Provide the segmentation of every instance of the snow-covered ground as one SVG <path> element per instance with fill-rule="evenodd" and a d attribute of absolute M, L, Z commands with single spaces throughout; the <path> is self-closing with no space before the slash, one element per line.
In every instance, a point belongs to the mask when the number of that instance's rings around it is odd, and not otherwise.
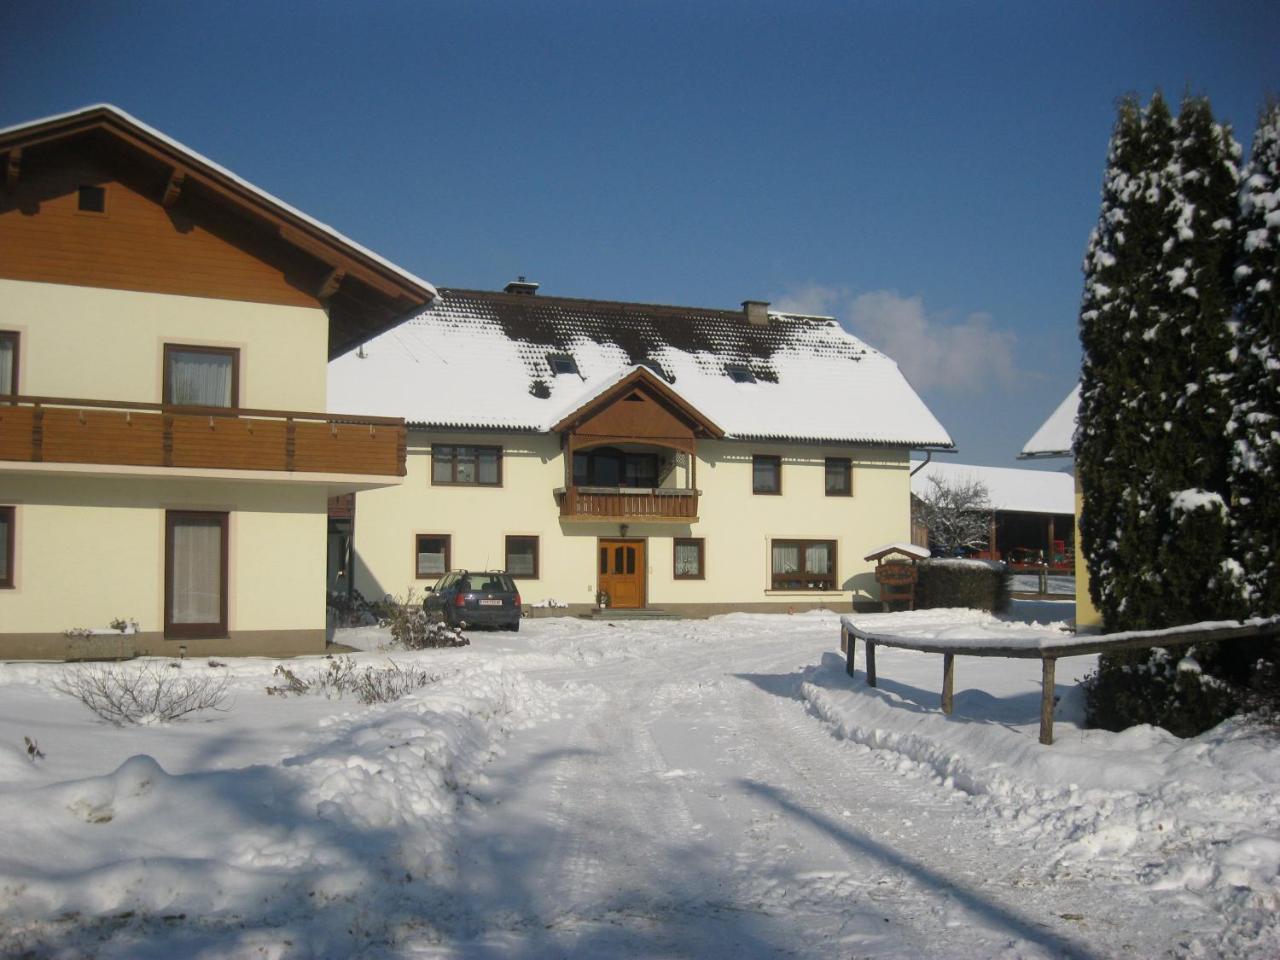
<path fill-rule="evenodd" d="M 429 685 L 395 703 L 365 706 L 350 698 L 267 696 L 277 661 L 184 662 L 184 675 L 229 674 L 230 708 L 179 722 L 116 729 L 52 686 L 69 666 L 0 663 L 0 956 L 50 957 L 971 957 L 1280 956 L 1280 764 L 1269 735 L 1233 722 L 1188 742 L 1145 727 L 1119 735 L 1081 730 L 1077 681 L 1093 666 L 1091 657 L 1059 662 L 1056 744 L 1038 745 L 1038 662 L 959 659 L 954 715 L 939 713 L 940 657 L 890 649 L 878 650 L 879 688 L 845 675 L 835 614 L 733 615 L 706 621 L 611 624 L 564 618 L 527 619 L 520 634 L 475 633 L 468 648 L 413 653 L 378 651 L 378 630 L 343 632 L 361 666 L 393 660 L 429 670 Z M 860 617 L 874 630 L 946 628 L 977 621 L 968 611 Z M 1051 634 L 1072 605 L 1041 601 L 1015 607 Z M 326 669 L 328 660 L 290 660 L 299 677 Z M 22 737 L 36 741 L 46 757 L 29 760 Z"/>

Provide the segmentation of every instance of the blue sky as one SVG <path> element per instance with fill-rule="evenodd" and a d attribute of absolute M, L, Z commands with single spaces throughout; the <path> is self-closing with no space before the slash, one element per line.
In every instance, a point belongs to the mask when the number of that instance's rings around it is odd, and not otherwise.
<path fill-rule="evenodd" d="M 1021 444 L 1067 393 L 1078 371 L 1079 262 L 1094 219 L 1115 98 L 1126 92 L 1206 93 L 1246 146 L 1264 96 L 1280 90 L 1280 3 L 943 4 L 893 3 L 71 3 L 10 1 L 0 46 L 0 124 L 6 125 L 98 101 L 111 101 L 438 285 L 496 288 L 522 273 L 553 294 L 728 307 L 752 297 L 831 313 L 896 358 L 958 443 L 961 461 L 1011 466 Z"/>

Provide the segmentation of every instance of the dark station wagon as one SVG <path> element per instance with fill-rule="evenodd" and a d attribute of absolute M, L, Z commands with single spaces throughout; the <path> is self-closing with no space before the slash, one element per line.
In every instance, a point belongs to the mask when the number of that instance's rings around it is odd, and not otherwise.
<path fill-rule="evenodd" d="M 452 626 L 488 626 L 499 627 L 514 631 L 518 631 L 522 611 L 520 595 L 511 576 L 503 572 L 481 572 L 461 570 L 448 573 L 429 591 L 423 601 L 423 609 L 430 618 L 442 620 Z"/>

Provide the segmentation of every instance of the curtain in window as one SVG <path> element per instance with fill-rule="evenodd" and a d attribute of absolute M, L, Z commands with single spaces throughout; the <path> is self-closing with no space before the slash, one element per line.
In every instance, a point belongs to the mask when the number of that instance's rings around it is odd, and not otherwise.
<path fill-rule="evenodd" d="M 825 574 L 831 572 L 830 546 L 826 544 L 811 544 L 806 547 L 805 554 L 805 568 L 807 573 L 816 574 Z"/>
<path fill-rule="evenodd" d="M 0 394 L 16 393 L 16 385 L 13 381 L 14 360 L 16 353 L 16 343 L 14 339 L 7 337 L 0 337 Z"/>
<path fill-rule="evenodd" d="M 172 595 L 170 599 L 172 622 L 176 624 L 215 624 L 221 622 L 222 556 L 222 523 L 216 518 L 181 518 L 174 521 L 172 535 Z"/>
<path fill-rule="evenodd" d="M 433 482 L 444 483 L 453 482 L 453 446 L 434 446 L 432 453 L 432 474 Z"/>
<path fill-rule="evenodd" d="M 445 552 L 444 541 L 437 539 L 423 539 L 418 541 L 417 566 L 418 575 L 429 574 L 442 574 L 446 572 Z"/>
<path fill-rule="evenodd" d="M 170 362 L 170 404 L 227 407 L 232 406 L 232 357 L 227 354 L 211 353 L 196 351 L 171 350 L 169 354 Z"/>
<path fill-rule="evenodd" d="M 699 546 L 695 543 L 677 543 L 675 547 L 675 573 L 679 576 L 700 576 L 699 563 Z"/>
<path fill-rule="evenodd" d="M 773 569 L 774 575 L 799 572 L 799 546 L 792 544 L 775 544 L 772 549 L 773 563 Z"/>
<path fill-rule="evenodd" d="M 532 541 L 514 541 L 509 543 L 506 568 L 506 572 L 512 575 L 521 575 L 532 576 L 534 572 L 534 545 Z"/>
<path fill-rule="evenodd" d="M 499 459 L 497 451 L 491 450 L 482 450 L 477 453 L 478 467 L 478 482 L 482 484 L 498 484 L 498 465 Z"/>

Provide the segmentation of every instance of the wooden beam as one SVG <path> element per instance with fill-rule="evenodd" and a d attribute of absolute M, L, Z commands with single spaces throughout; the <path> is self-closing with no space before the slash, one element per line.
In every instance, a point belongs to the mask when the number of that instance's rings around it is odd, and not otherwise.
<path fill-rule="evenodd" d="M 14 147 L 9 151 L 6 165 L 5 178 L 5 185 L 7 189 L 13 189 L 17 184 L 20 174 L 23 151 L 22 147 Z"/>
<path fill-rule="evenodd" d="M 864 641 L 865 650 L 867 682 L 869 686 L 876 687 L 875 641 L 869 640 Z M 852 650 L 854 646 L 854 639 L 852 635 L 850 637 L 850 657 L 852 657 Z"/>
<path fill-rule="evenodd" d="M 941 696 L 941 708 L 944 714 L 949 715 L 953 712 L 953 699 L 955 656 L 950 653 L 944 654 L 942 691 Z"/>
<path fill-rule="evenodd" d="M 337 265 L 328 271 L 321 283 L 316 297 L 323 301 L 330 299 L 337 291 L 346 276 L 346 269 Z"/>
<path fill-rule="evenodd" d="M 171 170 L 165 189 L 162 201 L 162 205 L 165 209 L 169 209 L 176 203 L 184 186 L 187 175 L 185 170 L 176 167 Z"/>
<path fill-rule="evenodd" d="M 1053 714 L 1055 703 L 1055 675 L 1056 659 L 1047 656 L 1042 662 L 1042 694 L 1039 743 L 1046 745 L 1051 745 L 1053 741 Z"/>

